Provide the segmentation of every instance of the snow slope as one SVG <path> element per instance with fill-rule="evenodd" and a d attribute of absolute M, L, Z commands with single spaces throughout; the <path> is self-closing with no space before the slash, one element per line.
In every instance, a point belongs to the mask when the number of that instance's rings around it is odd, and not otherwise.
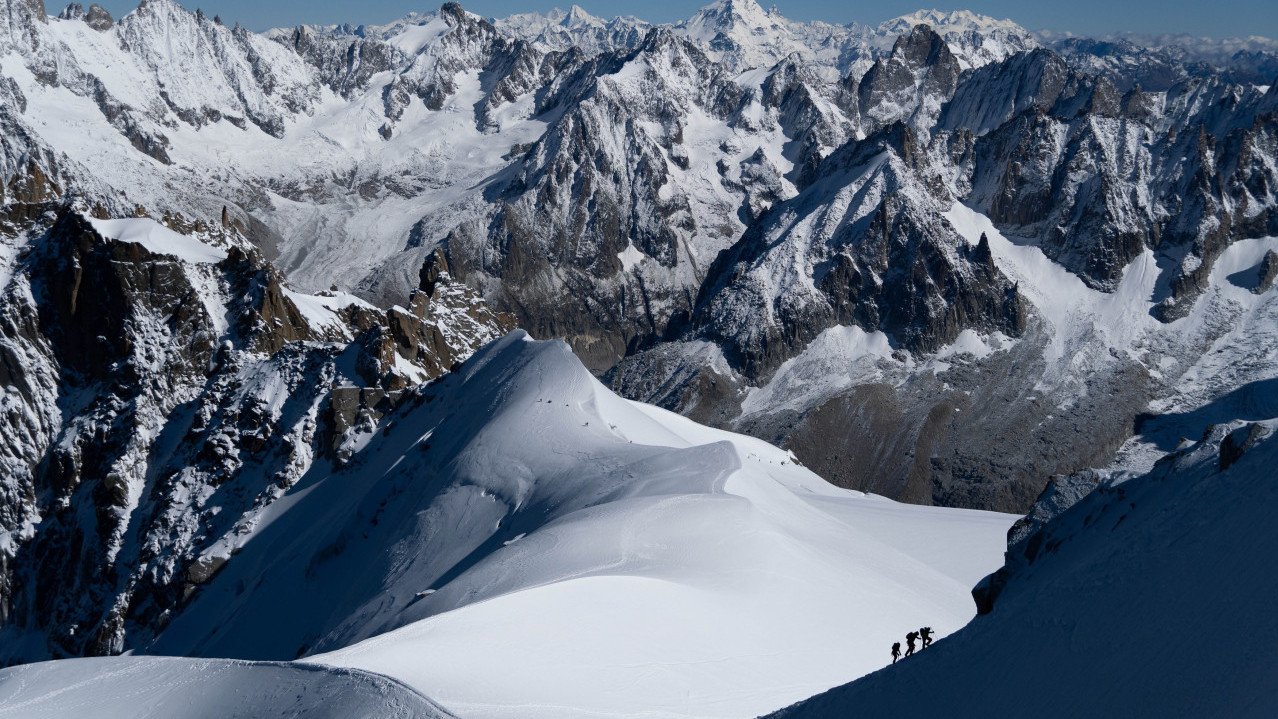
<path fill-rule="evenodd" d="M 1010 515 L 905 505 L 832 487 L 771 444 L 701 426 L 659 409 L 622 400 L 602 386 L 559 341 L 535 342 L 518 331 L 478 352 L 461 369 L 402 403 L 350 469 L 330 476 L 310 475 L 262 514 L 253 537 L 148 650 L 158 653 L 286 659 L 371 670 L 400 680 L 464 716 L 555 717 L 594 716 L 742 717 L 768 711 L 884 665 L 889 645 L 909 629 L 928 623 L 944 635 L 961 627 L 974 613 L 969 587 L 999 564 Z"/>
<path fill-rule="evenodd" d="M 96 719 L 187 719 L 249 717 L 260 719 L 446 719 L 453 716 L 417 693 L 388 678 L 358 671 L 319 668 L 308 665 L 158 657 L 111 657 L 44 662 L 0 670 L 0 717 L 8 719 L 55 719 L 92 716 Z"/>
<path fill-rule="evenodd" d="M 1272 473 L 1278 450 L 1271 421 L 1255 426 L 1219 425 L 1139 478 L 1107 483 L 1047 525 L 1035 558 L 1015 570 L 991 611 L 922 654 L 775 715 L 787 719 L 844 716 L 955 717 L 1033 716 L 1037 718 L 1163 716 L 1258 718 L 1277 714 L 1278 620 L 1272 609 L 1278 578 L 1268 561 L 1278 550 L 1278 527 L 1271 519 L 1278 492 Z M 1222 443 L 1255 432 L 1262 438 L 1235 463 L 1221 471 Z"/>

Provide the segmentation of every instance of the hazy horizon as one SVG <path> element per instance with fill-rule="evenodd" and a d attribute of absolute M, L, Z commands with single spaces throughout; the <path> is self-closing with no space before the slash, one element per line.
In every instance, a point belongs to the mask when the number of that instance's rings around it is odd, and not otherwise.
<path fill-rule="evenodd" d="M 1076 0 L 1072 3 L 1034 4 L 1004 0 L 979 0 L 963 5 L 936 9 L 961 10 L 1013 21 L 1028 29 L 1092 36 L 1129 32 L 1140 34 L 1181 34 L 1218 39 L 1259 37 L 1278 38 L 1278 13 L 1267 3 L 1236 0 L 1208 5 L 1186 1 L 1117 3 L 1094 0 Z M 421 4 L 402 0 L 366 0 L 358 5 L 330 0 L 283 0 L 267 3 L 238 0 L 178 0 L 186 8 L 220 16 L 227 24 L 238 23 L 254 31 L 305 24 L 384 24 L 414 12 L 430 12 L 443 2 Z M 763 8 L 775 4 L 783 16 L 798 21 L 820 20 L 833 23 L 858 22 L 869 26 L 928 7 L 907 0 L 888 0 L 872 4 L 833 4 L 816 0 L 793 0 L 770 3 L 765 0 Z M 693 15 L 708 2 L 679 3 L 667 0 L 644 2 L 603 2 L 579 0 L 574 4 L 603 19 L 629 14 L 654 23 L 678 22 Z M 548 12 L 557 7 L 566 10 L 574 3 L 549 0 L 476 0 L 460 2 L 466 10 L 488 17 L 503 17 L 522 12 Z M 137 0 L 106 0 L 100 3 L 118 18 L 137 7 Z M 56 15 L 63 5 L 50 3 L 45 10 Z"/>

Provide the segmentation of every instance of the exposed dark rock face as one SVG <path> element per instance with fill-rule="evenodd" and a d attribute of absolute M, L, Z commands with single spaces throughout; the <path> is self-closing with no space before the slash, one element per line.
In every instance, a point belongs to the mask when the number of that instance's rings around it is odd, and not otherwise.
<path fill-rule="evenodd" d="M 1007 68 L 983 68 L 963 83 L 942 124 L 993 126 L 1001 116 L 983 118 L 978 100 L 1005 82 L 1020 87 L 1036 82 L 1047 93 L 977 141 L 971 202 L 1014 235 L 1038 238 L 1044 251 L 1095 287 L 1112 290 L 1126 265 L 1148 247 L 1175 259 L 1168 273 L 1170 292 L 1160 316 L 1169 321 L 1186 314 L 1220 252 L 1236 237 L 1266 235 L 1273 223 L 1272 168 L 1256 163 L 1256 147 L 1271 147 L 1275 122 L 1262 112 L 1266 99 L 1255 94 L 1244 100 L 1220 95 L 1225 90 L 1217 80 L 1190 80 L 1169 90 L 1157 108 L 1129 97 L 1126 112 L 1105 78 L 1079 77 L 1044 52 L 1011 59 L 1020 65 L 1012 77 L 1004 78 Z M 1183 129 L 1165 134 L 1159 129 L 1168 123 Z M 1235 110 L 1222 115 L 1220 105 L 1233 103 Z M 1241 216 L 1247 217 L 1245 230 L 1234 226 Z"/>
<path fill-rule="evenodd" d="M 466 225 L 448 238 L 449 256 L 462 280 L 493 288 L 488 299 L 514 313 L 522 326 L 540 335 L 566 336 L 586 364 L 602 370 L 615 362 L 631 344 L 663 333 L 673 311 L 686 310 L 693 287 L 650 283 L 697 262 L 687 254 L 686 239 L 698 232 L 735 232 L 729 219 L 722 227 L 698 228 L 688 195 L 672 186 L 670 157 L 677 157 L 682 129 L 679 120 L 704 98 L 739 92 L 715 73 L 713 64 L 697 48 L 665 31 L 653 31 L 629 61 L 642 60 L 649 68 L 639 81 L 647 87 L 640 104 L 612 80 L 616 62 L 595 61 L 553 85 L 553 102 L 576 105 L 525 156 L 487 225 Z M 651 271 L 638 275 L 624 273 L 620 255 L 630 246 L 652 260 Z M 576 288 L 563 297 L 558 286 Z M 481 274 L 501 281 L 496 287 Z"/>
<path fill-rule="evenodd" d="M 58 15 L 58 19 L 71 20 L 82 20 L 92 28 L 100 32 L 110 29 L 114 24 L 114 20 L 108 11 L 95 3 L 89 5 L 87 12 L 81 3 L 70 3 Z"/>
<path fill-rule="evenodd" d="M 114 20 L 108 11 L 95 3 L 91 3 L 84 17 L 85 22 L 93 29 L 102 32 L 111 28 L 114 24 Z"/>
<path fill-rule="evenodd" d="M 80 211 L 63 202 L 33 205 L 17 201 L 49 193 L 47 175 L 31 171 L 22 184 L 11 186 L 2 240 L 21 251 L 0 300 L 0 379 L 10 391 L 0 425 L 4 480 L 0 480 L 0 610 L 1 662 L 108 654 L 141 645 L 163 625 L 172 611 L 233 558 L 241 531 L 315 463 L 349 460 L 357 434 L 371 430 L 365 419 L 394 406 L 404 387 L 437 377 L 482 344 L 511 328 L 510 320 L 489 312 L 478 297 L 434 266 L 431 294 L 422 294 L 412 309 L 383 312 L 357 302 L 291 293 L 276 270 L 234 230 L 166 215 L 168 226 L 188 231 L 186 242 L 224 250 L 226 259 L 198 261 L 154 250 L 139 242 L 106 239 Z M 377 336 L 396 338 L 385 353 L 368 357 Z M 350 366 L 375 367 L 368 377 L 350 373 Z"/>
<path fill-rule="evenodd" d="M 946 43 L 927 25 L 919 25 L 909 35 L 898 38 L 889 57 L 877 60 L 860 81 L 857 93 L 860 115 L 867 130 L 875 130 L 895 122 L 905 122 L 921 130 L 931 127 L 942 104 L 950 99 L 957 86 L 961 69 Z"/>
<path fill-rule="evenodd" d="M 1226 434 L 1220 441 L 1219 456 L 1219 469 L 1223 472 L 1239 460 L 1266 432 L 1265 428 L 1260 424 L 1252 423 Z"/>
<path fill-rule="evenodd" d="M 318 35 L 307 27 L 298 27 L 287 40 L 288 45 L 307 62 L 316 68 L 320 75 L 334 92 L 347 97 L 367 87 L 373 75 L 395 69 L 405 62 L 403 55 L 394 47 L 378 41 L 359 38 L 344 38 Z M 388 107 L 387 117 L 395 119 Z"/>
<path fill-rule="evenodd" d="M 1267 291 L 1273 286 L 1275 279 L 1278 279 L 1278 254 L 1271 250 L 1267 251 L 1258 268 L 1258 276 L 1256 285 L 1252 289 L 1253 293 L 1257 294 L 1261 294 Z"/>

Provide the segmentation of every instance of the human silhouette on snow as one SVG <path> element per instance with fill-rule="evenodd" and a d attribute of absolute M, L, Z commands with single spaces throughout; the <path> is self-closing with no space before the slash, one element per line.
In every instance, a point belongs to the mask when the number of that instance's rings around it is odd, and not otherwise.
<path fill-rule="evenodd" d="M 906 635 L 907 645 L 907 650 L 904 656 L 909 656 L 913 654 L 915 650 L 915 643 L 919 636 L 919 632 L 911 632 Z"/>
<path fill-rule="evenodd" d="M 892 659 L 894 665 L 901 655 L 900 644 L 901 643 L 897 642 L 892 645 Z"/>
<path fill-rule="evenodd" d="M 920 636 L 922 641 L 921 648 L 927 648 L 932 642 L 932 629 L 929 627 L 924 627 L 920 629 Z"/>

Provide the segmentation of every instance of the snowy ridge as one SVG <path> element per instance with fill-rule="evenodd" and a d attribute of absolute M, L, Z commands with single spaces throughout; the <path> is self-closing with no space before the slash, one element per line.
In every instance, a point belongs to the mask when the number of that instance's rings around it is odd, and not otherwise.
<path fill-rule="evenodd" d="M 155 254 L 170 256 L 187 263 L 200 264 L 211 264 L 227 259 L 227 253 L 188 235 L 178 233 L 148 218 L 108 220 L 89 219 L 90 223 L 99 234 L 108 239 L 139 244 Z"/>
<path fill-rule="evenodd" d="M 968 12 L 918 11 L 875 27 L 793 22 L 751 0 L 721 0 L 670 26 L 571 10 L 487 20 L 452 3 L 381 26 L 306 26 L 255 34 L 165 0 L 148 0 L 118 21 L 96 6 L 46 17 L 39 1 L 0 0 L 0 658 L 0 664 L 117 653 L 183 654 L 35 665 L 0 671 L 0 715 L 148 712 L 184 717 L 208 703 L 261 715 L 442 716 L 428 695 L 465 717 L 736 717 L 760 714 L 867 675 L 795 712 L 894 714 L 901 696 L 935 716 L 974 706 L 984 715 L 1147 711 L 1269 715 L 1272 642 L 1235 653 L 1220 635 L 1278 633 L 1265 601 L 1278 589 L 1253 563 L 1276 543 L 1267 511 L 1278 402 L 1278 64 L 1268 41 L 1057 37 Z M 939 630 L 938 646 L 883 672 L 891 643 L 922 624 Z M 965 702 L 991 676 L 1012 686 Z M 1221 594 L 1249 626 L 1227 627 Z"/>
<path fill-rule="evenodd" d="M 1011 516 L 903 505 L 830 486 L 781 451 L 761 441 L 703 427 L 665 411 L 621 399 L 599 384 L 561 342 L 535 342 L 517 332 L 481 350 L 456 373 L 415 393 L 349 470 L 330 476 L 315 471 L 269 513 L 250 542 L 170 625 L 149 651 L 261 657 L 304 655 L 307 662 L 366 668 L 401 680 L 465 716 L 738 716 L 756 714 L 881 665 L 890 637 L 924 617 L 944 635 L 960 627 L 973 612 L 967 587 L 994 564 Z M 283 605 L 295 608 L 284 618 L 268 610 Z M 315 595 L 330 598 L 321 606 L 303 599 Z"/>
<path fill-rule="evenodd" d="M 1278 108 L 1278 86 L 1240 81 L 1232 71 L 1162 58 L 1173 70 L 1163 89 L 1143 91 L 1145 57 L 1098 56 L 1085 49 L 1036 49 L 1013 25 L 968 13 L 919 12 L 875 28 L 791 22 L 751 1 L 715 3 L 677 26 L 644 28 L 628 20 L 602 21 L 576 9 L 551 17 L 490 22 L 453 5 L 379 27 L 299 28 L 256 35 L 158 0 L 111 24 L 72 13 L 43 21 L 25 10 L 13 13 L 5 54 L 3 169 L 10 185 L 38 177 L 112 216 L 126 216 L 139 206 L 214 223 L 223 208 L 300 292 L 333 287 L 380 307 L 407 306 L 422 262 L 439 248 L 451 262 L 451 274 L 539 336 L 565 336 L 594 371 L 609 371 L 656 343 L 714 341 L 731 328 L 697 327 L 697 317 L 764 317 L 770 322 L 766 362 L 746 369 L 732 346 L 722 356 L 753 384 L 835 325 L 884 332 L 900 349 L 936 351 L 966 332 L 1016 336 L 1015 301 L 992 295 L 1001 282 L 950 283 L 973 273 L 961 253 L 906 253 L 887 265 L 837 260 L 828 247 L 857 244 L 882 227 L 886 247 L 915 246 L 906 229 L 937 225 L 954 199 L 978 209 L 1008 236 L 1024 238 L 1096 289 L 1114 290 L 1128 265 L 1153 249 L 1161 277 L 1157 313 L 1164 322 L 1187 316 L 1208 282 L 1211 265 L 1229 243 L 1278 233 L 1273 126 L 1265 119 Z M 849 237 L 834 238 L 838 223 L 805 228 L 787 248 L 799 281 L 732 282 L 740 265 L 714 262 L 723 251 L 786 235 L 786 213 L 773 211 L 805 192 L 804 204 L 838 218 L 847 188 L 819 182 L 823 168 L 899 121 L 914 134 L 897 144 L 899 181 L 884 196 L 918 222 L 876 224 L 863 197 Z M 870 305 L 902 306 L 883 297 L 930 284 L 943 288 L 888 328 Z M 690 398 L 724 425 L 748 428 L 735 395 Z M 641 384 L 672 390 L 658 367 L 623 374 L 655 374 Z M 586 34 L 625 30 L 627 39 L 588 44 Z M 537 41 L 552 25 L 569 39 Z M 193 77 L 210 75 L 207 93 Z"/>

